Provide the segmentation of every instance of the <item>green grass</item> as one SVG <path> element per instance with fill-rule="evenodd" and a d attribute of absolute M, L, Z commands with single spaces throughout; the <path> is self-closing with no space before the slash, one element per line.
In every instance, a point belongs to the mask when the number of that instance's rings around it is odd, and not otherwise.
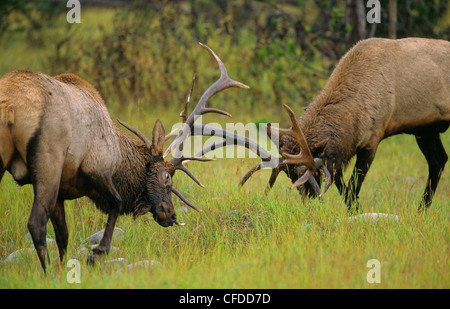
<path fill-rule="evenodd" d="M 224 159 L 208 163 L 192 163 L 191 168 L 207 186 L 206 190 L 198 187 L 184 175 L 176 174 L 175 186 L 205 211 L 200 213 L 182 207 L 178 200 L 174 200 L 178 216 L 187 225 L 183 227 L 161 228 L 148 215 L 134 220 L 129 216 L 120 217 L 116 225 L 125 231 L 124 236 L 112 242 L 118 249 L 93 268 L 86 265 L 84 258 L 79 258 L 81 265 L 81 284 L 69 284 L 66 279 L 69 268 L 52 263 L 46 277 L 42 273 L 36 255 L 30 255 L 24 264 L 4 263 L 0 264 L 0 287 L 5 288 L 291 288 L 449 288 L 448 230 L 449 216 L 449 176 L 445 170 L 432 206 L 424 215 L 417 215 L 417 207 L 427 175 L 426 163 L 411 136 L 396 136 L 381 143 L 374 165 L 365 182 L 360 196 L 364 212 L 377 212 L 397 214 L 401 222 L 383 221 L 374 223 L 360 222 L 347 223 L 341 222 L 349 215 L 335 187 L 329 190 L 322 201 L 313 200 L 302 206 L 298 193 L 288 189 L 289 181 L 283 175 L 267 197 L 262 193 L 270 172 L 263 171 L 256 175 L 240 191 L 237 185 L 240 178 L 257 160 L 245 159 Z M 4 258 L 13 251 L 32 246 L 24 237 L 27 233 L 26 224 L 33 199 L 31 187 L 17 188 L 10 176 L 6 174 L 0 186 L 0 213 L 1 221 L 0 244 L 0 258 Z M 88 236 L 102 229 L 106 219 L 88 199 L 66 202 L 67 221 L 70 233 L 68 256 L 76 256 L 77 248 Z M 116 272 L 118 268 L 103 262 L 116 257 L 123 257 L 130 261 L 153 260 L 162 263 L 163 267 L 152 269 Z M 378 259 L 381 263 L 381 284 L 369 284 L 366 280 L 368 269 L 365 264 L 371 259 Z M 445 148 L 450 149 L 449 133 L 443 136 Z M 57 257 L 56 249 L 50 251 L 51 260 Z M 49 237 L 55 237 L 50 223 L 48 229 Z"/>

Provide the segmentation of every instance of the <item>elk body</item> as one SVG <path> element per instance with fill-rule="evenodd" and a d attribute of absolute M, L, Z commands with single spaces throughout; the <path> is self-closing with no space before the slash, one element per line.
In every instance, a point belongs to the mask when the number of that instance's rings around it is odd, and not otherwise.
<path fill-rule="evenodd" d="M 114 124 L 100 95 L 92 86 L 75 75 L 67 74 L 51 77 L 42 73 L 27 71 L 16 71 L 5 74 L 0 80 L 0 182 L 5 171 L 9 171 L 19 185 L 33 184 L 34 200 L 28 223 L 28 228 L 42 266 L 45 272 L 46 240 L 46 225 L 49 219 L 53 224 L 61 261 L 66 253 L 68 241 L 68 231 L 65 220 L 64 201 L 86 196 L 93 200 L 97 208 L 108 215 L 104 236 L 87 261 L 93 262 L 109 250 L 115 223 L 118 215 L 129 214 L 136 216 L 151 212 L 155 220 L 163 227 L 178 224 L 171 197 L 173 192 L 190 206 L 198 210 L 172 186 L 172 177 L 177 169 L 181 169 L 198 182 L 182 163 L 187 160 L 208 161 L 200 158 L 186 158 L 180 155 L 168 161 L 163 160 L 163 145 L 166 139 L 163 126 L 159 120 L 154 125 L 152 141 L 147 140 L 143 134 L 133 127 L 119 121 L 124 126 L 138 136 L 140 140 L 130 137 Z M 229 78 L 222 62 L 207 46 L 202 45 L 216 58 L 222 77 L 205 92 L 193 113 L 183 125 L 189 129 L 194 127 L 195 117 L 208 112 L 228 113 L 215 109 L 205 107 L 209 97 L 228 87 L 248 87 Z M 183 142 L 187 136 L 177 138 L 178 149 L 182 149 Z"/>
<path fill-rule="evenodd" d="M 361 186 L 375 156 L 379 142 L 392 135 L 405 133 L 414 135 L 418 145 L 428 163 L 429 175 L 419 210 L 430 206 L 434 194 L 448 157 L 440 139 L 440 133 L 445 132 L 450 124 L 450 45 L 449 41 L 415 38 L 394 40 L 373 38 L 359 42 L 340 60 L 323 89 L 309 105 L 300 117 L 296 118 L 292 110 L 286 105 L 292 124 L 291 130 L 273 130 L 269 125 L 268 133 L 279 140 L 279 150 L 282 157 L 273 169 L 267 188 L 271 189 L 280 171 L 286 172 L 303 197 L 322 195 L 333 181 L 351 210 L 354 203 L 358 207 L 357 199 Z M 346 186 L 343 180 L 343 169 L 356 154 L 356 161 L 352 176 Z M 254 172 L 264 167 L 264 161 L 248 172 L 241 181 L 242 186 Z M 321 168 L 326 177 L 325 185 L 320 194 Z"/>

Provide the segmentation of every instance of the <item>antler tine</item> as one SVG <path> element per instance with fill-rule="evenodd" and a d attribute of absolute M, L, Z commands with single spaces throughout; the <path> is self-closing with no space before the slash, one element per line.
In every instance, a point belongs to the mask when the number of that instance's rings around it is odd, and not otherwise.
<path fill-rule="evenodd" d="M 177 190 L 173 187 L 172 186 L 172 191 L 177 197 L 181 199 L 184 203 L 197 211 L 202 212 L 202 210 L 198 208 L 189 201 Z"/>
<path fill-rule="evenodd" d="M 269 167 L 273 169 L 284 169 L 285 166 L 280 158 L 271 155 L 269 152 L 253 141 L 245 137 L 222 129 L 201 124 L 194 124 L 194 135 L 214 136 L 223 138 L 225 139 L 206 146 L 200 151 L 194 155 L 193 159 L 201 157 L 214 150 L 230 145 L 238 145 L 243 146 L 261 157 L 262 161 L 254 167 L 244 176 L 240 182 L 240 186 L 243 186 L 248 179 L 257 171 L 263 168 Z M 273 186 L 272 182 L 271 186 Z"/>
<path fill-rule="evenodd" d="M 274 157 L 270 155 L 270 161 L 277 163 L 268 166 L 268 167 L 272 168 L 272 172 L 265 190 L 265 194 L 267 194 L 273 186 L 278 176 L 281 171 L 285 170 L 286 166 L 284 162 L 284 158 Z M 260 170 L 264 167 L 267 167 L 267 162 L 261 156 L 262 161 L 247 172 L 241 180 L 239 184 L 242 187 L 245 183 L 256 171 Z M 278 134 L 272 137 L 271 123 L 267 123 L 267 134 L 269 138 L 273 141 L 278 149 L 279 151 L 279 138 Z"/>
<path fill-rule="evenodd" d="M 200 187 L 205 188 L 205 187 L 184 165 L 180 163 L 175 169 L 181 170 L 186 174 L 196 183 L 200 186 Z"/>
<path fill-rule="evenodd" d="M 217 113 L 231 117 L 233 117 L 229 113 L 219 109 L 215 108 L 207 108 L 206 104 L 211 97 L 217 93 L 225 89 L 232 87 L 243 88 L 248 89 L 250 87 L 242 83 L 233 80 L 228 76 L 226 68 L 224 64 L 216 54 L 207 46 L 201 43 L 199 43 L 203 48 L 207 49 L 210 54 L 214 57 L 219 66 L 220 74 L 220 78 L 204 92 L 196 106 L 192 112 L 186 120 L 182 131 L 176 138 L 169 146 L 164 154 L 164 158 L 170 153 L 177 144 L 181 146 L 183 142 L 187 137 L 189 130 L 192 130 L 196 119 L 201 115 L 208 113 Z"/>
<path fill-rule="evenodd" d="M 118 122 L 123 126 L 129 130 L 133 133 L 139 138 L 143 141 L 148 149 L 152 146 L 152 142 L 148 140 L 142 132 L 141 132 L 136 128 L 121 121 L 122 120 L 117 119 Z M 170 137 L 171 132 L 167 138 Z"/>
<path fill-rule="evenodd" d="M 332 178 L 330 173 L 326 167 L 327 166 L 323 165 L 323 169 L 325 177 L 325 182 L 324 187 L 321 192 L 320 191 L 319 197 L 322 197 L 327 190 L 328 190 L 332 183 Z"/>
<path fill-rule="evenodd" d="M 261 162 L 255 166 L 248 171 L 244 176 L 239 183 L 239 187 L 240 186 L 242 187 L 245 183 L 255 172 L 259 171 L 262 167 L 264 162 Z"/>
<path fill-rule="evenodd" d="M 187 137 L 192 134 L 196 119 L 203 114 L 210 113 L 217 113 L 232 117 L 229 113 L 216 108 L 210 108 L 206 107 L 208 100 L 215 94 L 229 87 L 248 88 L 248 86 L 233 80 L 228 75 L 225 66 L 218 56 L 207 46 L 200 43 L 201 46 L 208 50 L 208 51 L 216 60 L 219 66 L 220 74 L 220 78 L 204 92 L 191 114 L 185 120 L 181 131 L 175 139 L 169 146 L 164 154 L 164 158 L 175 148 L 176 151 L 169 162 L 173 165 L 175 169 L 181 169 L 188 175 L 198 184 L 203 187 L 203 186 L 182 163 L 184 161 L 194 159 L 184 157 L 182 153 L 183 144 Z M 189 102 L 195 80 L 195 76 L 194 76 L 188 96 L 182 112 L 180 115 L 182 118 L 186 116 L 187 103 Z"/>
<path fill-rule="evenodd" d="M 282 152 L 281 155 L 285 158 L 284 163 L 291 164 L 301 164 L 305 165 L 310 169 L 316 169 L 314 159 L 311 153 L 303 133 L 299 126 L 295 115 L 291 108 L 286 104 L 282 104 L 288 113 L 292 124 L 290 129 L 280 129 L 274 128 L 280 132 L 278 133 L 289 135 L 295 138 L 301 150 L 299 154 L 293 155 L 288 153 Z"/>
<path fill-rule="evenodd" d="M 273 169 L 267 186 L 265 190 L 265 194 L 267 195 L 273 186 L 279 174 L 285 167 L 285 165 L 281 164 L 280 165 Z"/>
<path fill-rule="evenodd" d="M 166 141 L 173 136 L 174 136 L 174 133 L 178 130 L 176 129 L 177 128 L 173 129 L 170 133 L 165 136 L 165 141 Z"/>
<path fill-rule="evenodd" d="M 197 75 L 195 74 L 194 73 L 191 84 L 190 89 L 186 98 L 185 102 L 183 106 L 183 110 L 181 111 L 179 116 L 182 118 L 184 124 L 186 122 L 187 118 L 187 106 L 190 101 L 191 96 L 193 91 L 194 86 Z"/>
<path fill-rule="evenodd" d="M 217 89 L 211 96 L 216 93 L 220 91 L 229 87 L 235 87 L 248 89 L 250 87 L 242 83 L 233 80 L 228 76 L 226 68 L 224 64 L 220 59 L 214 52 L 213 50 L 206 45 L 203 44 L 199 42 L 200 45 L 209 51 L 209 52 L 215 59 L 219 66 L 219 68 L 221 75 L 218 81 L 216 82 L 223 82 L 224 84 L 221 88 Z"/>
<path fill-rule="evenodd" d="M 216 149 L 229 145 L 238 145 L 246 147 L 257 155 L 261 157 L 263 161 L 278 162 L 279 158 L 272 156 L 270 153 L 255 142 L 245 137 L 225 130 L 221 128 L 218 128 L 202 124 L 194 124 L 194 135 L 211 136 L 225 138 L 224 141 L 215 142 L 214 147 L 207 146 L 200 152 L 195 155 L 195 157 L 204 155 L 209 152 Z"/>
<path fill-rule="evenodd" d="M 194 155 L 194 157 L 200 157 L 212 151 L 226 146 L 227 144 L 227 140 L 225 139 L 223 140 L 222 140 L 206 146 L 199 152 Z"/>

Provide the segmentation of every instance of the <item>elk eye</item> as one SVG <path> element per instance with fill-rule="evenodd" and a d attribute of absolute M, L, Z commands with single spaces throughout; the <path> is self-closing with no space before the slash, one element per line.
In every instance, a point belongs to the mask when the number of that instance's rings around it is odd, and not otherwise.
<path fill-rule="evenodd" d="M 169 174 L 167 172 L 165 175 L 166 179 L 166 183 L 170 183 L 171 178 Z"/>

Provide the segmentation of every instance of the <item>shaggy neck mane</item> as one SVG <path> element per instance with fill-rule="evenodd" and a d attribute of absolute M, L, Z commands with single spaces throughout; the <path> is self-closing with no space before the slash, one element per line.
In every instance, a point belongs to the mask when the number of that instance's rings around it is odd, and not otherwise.
<path fill-rule="evenodd" d="M 142 197 L 145 190 L 147 165 L 152 160 L 149 151 L 143 143 L 135 139 L 128 136 L 119 129 L 117 129 L 118 133 L 118 139 L 122 160 L 118 167 L 113 174 L 113 183 L 122 198 L 122 213 L 127 214 L 132 214 L 135 210 L 137 205 Z"/>

